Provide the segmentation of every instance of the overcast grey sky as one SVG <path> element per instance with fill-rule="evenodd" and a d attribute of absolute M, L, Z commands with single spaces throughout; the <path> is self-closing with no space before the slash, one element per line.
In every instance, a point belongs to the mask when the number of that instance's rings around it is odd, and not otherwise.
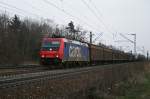
<path fill-rule="evenodd" d="M 122 46 L 124 46 L 122 48 L 128 51 L 133 49 L 133 44 L 129 43 L 116 43 L 113 41 L 120 40 L 125 40 L 118 34 L 121 33 L 125 35 L 130 39 L 133 40 L 133 36 L 127 35 L 125 34 L 136 33 L 137 35 L 137 50 L 139 53 L 142 51 L 138 51 L 143 46 L 145 47 L 145 51 L 150 49 L 150 44 L 149 46 L 150 38 L 150 12 L 149 14 L 150 8 L 150 0 L 0 0 L 0 11 L 2 12 L 7 11 L 11 17 L 14 14 L 18 14 L 23 17 L 30 17 L 36 19 L 40 19 L 41 17 L 46 19 L 47 18 L 54 20 L 56 23 L 66 25 L 72 20 L 76 25 L 80 25 L 84 28 L 95 33 L 95 38 L 98 34 L 103 32 L 103 34 L 101 38 L 97 39 L 99 41 L 108 44 L 106 45 L 111 45 L 111 44 L 117 47 Z M 51 5 L 50 2 L 58 7 L 58 9 Z M 88 4 L 92 10 L 92 12 L 87 6 Z M 16 7 L 23 10 L 19 10 L 13 7 Z M 63 11 L 67 11 L 66 15 Z M 50 3 L 49 4 L 45 1 L 49 1 Z"/>

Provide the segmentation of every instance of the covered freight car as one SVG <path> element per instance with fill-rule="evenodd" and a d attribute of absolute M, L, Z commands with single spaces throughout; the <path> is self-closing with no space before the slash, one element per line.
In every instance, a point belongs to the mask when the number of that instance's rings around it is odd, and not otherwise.
<path fill-rule="evenodd" d="M 113 49 L 108 47 L 104 45 L 95 45 L 87 43 L 79 42 L 80 41 L 71 40 L 64 38 L 46 38 L 42 41 L 42 45 L 40 53 L 41 63 L 44 64 L 52 64 L 50 63 L 59 64 L 82 64 L 86 63 L 86 64 L 90 62 L 91 64 L 95 64 L 112 63 L 125 62 L 133 60 L 134 59 L 130 57 L 134 55 L 132 55 L 128 53 L 126 53 L 122 51 Z"/>
<path fill-rule="evenodd" d="M 90 47 L 89 51 L 90 49 L 90 56 L 91 60 L 90 60 L 92 64 L 102 63 L 103 61 L 104 54 L 103 51 L 104 50 L 103 47 L 91 44 L 89 44 L 89 49 Z"/>
<path fill-rule="evenodd" d="M 112 49 L 106 46 L 98 45 L 89 44 L 90 52 L 90 60 L 92 64 L 98 64 L 109 63 L 113 63 L 126 62 L 132 60 L 131 58 L 131 54 L 123 52 L 123 51 Z"/>
<path fill-rule="evenodd" d="M 112 56 L 113 58 L 112 53 L 112 49 L 107 48 L 103 46 L 98 45 L 100 46 L 97 45 L 89 44 L 89 46 L 91 50 L 90 49 L 91 53 L 90 56 L 91 54 L 91 62 L 95 64 L 109 63 L 112 62 Z"/>

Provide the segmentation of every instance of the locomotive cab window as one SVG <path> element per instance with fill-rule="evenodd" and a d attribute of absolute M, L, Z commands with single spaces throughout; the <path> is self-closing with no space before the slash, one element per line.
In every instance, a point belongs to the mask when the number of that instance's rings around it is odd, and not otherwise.
<path fill-rule="evenodd" d="M 60 44 L 60 42 L 58 41 L 45 41 L 42 45 L 42 49 L 40 50 L 50 50 L 55 51 L 59 50 Z"/>

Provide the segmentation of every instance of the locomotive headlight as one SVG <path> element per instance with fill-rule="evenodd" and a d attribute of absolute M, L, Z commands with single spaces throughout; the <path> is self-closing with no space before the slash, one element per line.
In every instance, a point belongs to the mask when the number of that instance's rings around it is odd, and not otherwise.
<path fill-rule="evenodd" d="M 56 55 L 57 58 L 60 56 Z"/>
<path fill-rule="evenodd" d="M 43 55 L 40 57 L 44 58 L 46 56 Z"/>

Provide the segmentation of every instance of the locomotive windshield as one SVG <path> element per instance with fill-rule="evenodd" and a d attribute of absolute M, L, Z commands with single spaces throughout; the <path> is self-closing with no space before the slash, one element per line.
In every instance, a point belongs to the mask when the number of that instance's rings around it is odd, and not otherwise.
<path fill-rule="evenodd" d="M 50 50 L 55 51 L 59 50 L 60 44 L 60 42 L 58 41 L 45 41 L 47 42 L 43 42 L 41 50 L 42 50 L 52 51 Z"/>

